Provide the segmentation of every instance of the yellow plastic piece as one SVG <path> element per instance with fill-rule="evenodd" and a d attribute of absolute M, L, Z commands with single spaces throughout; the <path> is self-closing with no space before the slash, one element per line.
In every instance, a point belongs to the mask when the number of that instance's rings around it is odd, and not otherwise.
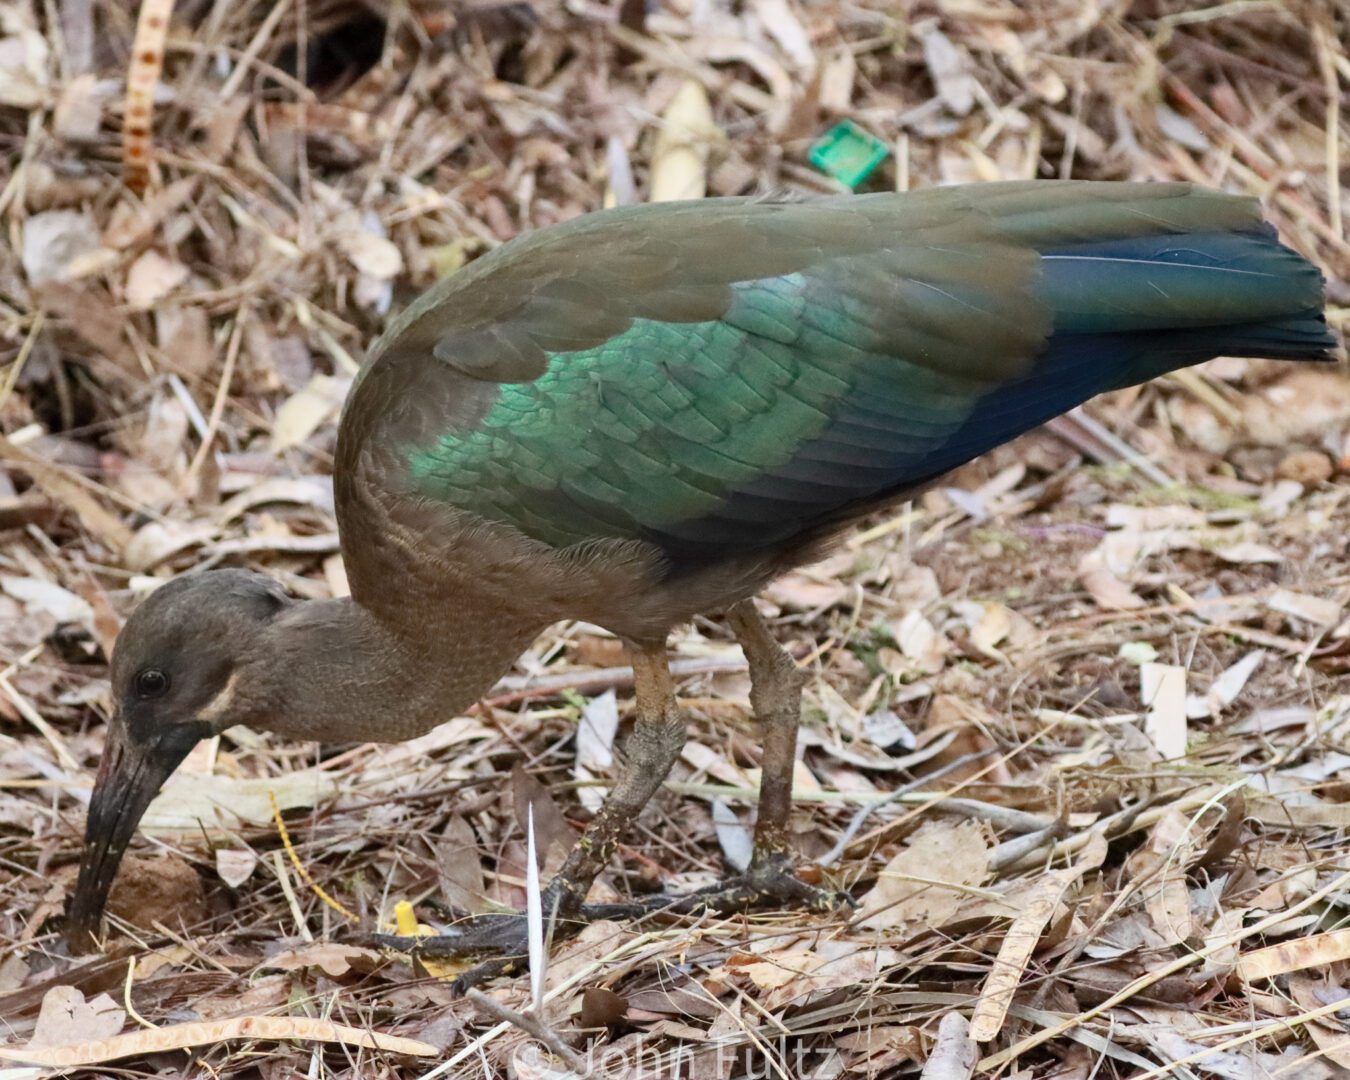
<path fill-rule="evenodd" d="M 428 928 L 418 924 L 412 904 L 408 901 L 403 900 L 396 902 L 395 909 L 396 934 L 403 937 L 424 936 L 430 932 Z"/>
<path fill-rule="evenodd" d="M 418 922 L 413 905 L 409 901 L 401 900 L 396 903 L 394 908 L 395 932 L 400 937 L 427 937 L 436 935 L 434 929 Z M 419 956 L 415 962 L 432 977 L 454 979 L 471 965 L 467 961 L 435 959 Z"/>

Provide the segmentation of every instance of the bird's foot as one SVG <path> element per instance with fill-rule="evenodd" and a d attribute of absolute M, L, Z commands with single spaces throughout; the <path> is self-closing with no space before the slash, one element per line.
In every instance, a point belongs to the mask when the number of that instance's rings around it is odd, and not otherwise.
<path fill-rule="evenodd" d="M 408 954 L 416 960 L 442 960 L 489 955 L 494 957 L 459 974 L 452 985 L 453 992 L 462 995 L 470 988 L 501 975 L 517 974 L 529 968 L 528 922 L 524 912 L 481 913 L 456 923 L 446 934 L 416 937 L 377 934 L 373 936 L 377 944 Z M 587 923 L 607 919 L 634 918 L 651 910 L 644 904 L 603 904 L 589 905 L 578 903 L 567 893 L 544 890 L 545 933 L 555 941 L 575 936 Z"/>
<path fill-rule="evenodd" d="M 811 885 L 797 877 L 789 857 L 763 858 L 746 871 L 693 893 L 678 896 L 658 895 L 630 903 L 585 904 L 578 901 L 573 891 L 553 886 L 545 889 L 542 900 L 547 934 L 554 942 L 573 936 L 589 923 L 607 919 L 632 919 L 654 914 L 728 913 L 766 907 L 827 911 L 854 903 L 847 894 Z M 458 975 L 451 987 L 458 995 L 493 978 L 521 973 L 529 967 L 528 921 L 524 912 L 482 913 L 455 923 L 448 933 L 424 937 L 373 935 L 376 943 L 408 954 L 415 959 L 437 961 L 489 954 L 493 957 Z"/>
<path fill-rule="evenodd" d="M 790 858 L 775 856 L 758 861 L 742 873 L 727 878 L 711 886 L 686 895 L 666 898 L 660 910 L 676 913 L 710 912 L 723 914 L 756 908 L 775 907 L 802 910 L 830 911 L 843 906 L 853 906 L 853 899 L 844 893 L 811 885 L 797 877 Z M 658 906 L 652 900 L 647 900 L 648 909 Z"/>

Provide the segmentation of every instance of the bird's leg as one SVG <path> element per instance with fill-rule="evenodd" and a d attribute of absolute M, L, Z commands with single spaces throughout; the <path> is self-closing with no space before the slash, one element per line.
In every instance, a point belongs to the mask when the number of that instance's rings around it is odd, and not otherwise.
<path fill-rule="evenodd" d="M 790 654 L 776 641 L 752 600 L 746 599 L 727 610 L 726 619 L 746 655 L 751 681 L 750 699 L 753 713 L 761 728 L 761 769 L 760 792 L 751 863 L 744 873 L 675 903 L 676 909 L 708 908 L 726 910 L 770 903 L 827 908 L 835 906 L 846 898 L 802 883 L 794 874 L 789 825 L 792 787 L 804 676 Z"/>
<path fill-rule="evenodd" d="M 635 819 L 663 783 L 678 758 L 686 738 L 684 718 L 677 704 L 664 643 L 655 646 L 639 645 L 631 647 L 637 715 L 635 727 L 625 746 L 627 762 L 617 783 L 545 892 L 545 911 L 550 910 L 550 892 L 561 901 L 561 912 L 579 909 L 593 881 L 612 857 L 623 829 Z"/>
<path fill-rule="evenodd" d="M 685 742 L 685 723 L 677 704 L 664 644 L 630 644 L 630 655 L 634 672 L 637 715 L 635 727 L 626 744 L 626 763 L 614 788 L 557 873 L 542 892 L 544 918 L 553 917 L 555 937 L 577 931 L 588 919 L 641 914 L 651 905 L 585 905 L 584 901 L 592 883 L 613 855 L 624 827 L 634 820 L 667 777 Z M 469 919 L 454 934 L 415 940 L 380 938 L 382 942 L 432 957 L 454 956 L 484 952 L 497 952 L 520 958 L 526 951 L 525 917 L 518 914 L 486 914 Z M 496 962 L 462 975 L 457 985 L 469 986 L 495 974 L 511 970 L 517 962 Z"/>
<path fill-rule="evenodd" d="M 726 618 L 745 654 L 751 680 L 750 700 L 753 713 L 761 728 L 761 779 L 750 875 L 790 868 L 789 817 L 804 676 L 791 655 L 776 641 L 752 600 L 746 600 L 729 609 Z"/>
<path fill-rule="evenodd" d="M 726 621 L 739 641 L 751 674 L 751 707 L 760 726 L 760 799 L 755 824 L 755 847 L 743 882 L 758 894 L 755 899 L 785 902 L 830 903 L 829 896 L 798 880 L 792 871 L 792 848 L 788 823 L 792 809 L 792 774 L 796 766 L 796 730 L 802 719 L 802 684 L 807 681 L 789 651 L 778 644 L 752 599 L 745 599 L 726 612 Z"/>

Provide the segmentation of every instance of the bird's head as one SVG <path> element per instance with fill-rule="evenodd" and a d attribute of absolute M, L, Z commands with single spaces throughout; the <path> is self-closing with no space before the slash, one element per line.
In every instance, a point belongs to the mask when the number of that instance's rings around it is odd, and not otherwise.
<path fill-rule="evenodd" d="M 66 938 L 77 951 L 90 947 L 119 864 L 140 820 L 159 788 L 198 741 L 248 719 L 249 708 L 240 691 L 239 672 L 259 646 L 265 629 L 291 601 L 276 583 L 261 575 L 241 570 L 219 570 L 179 578 L 157 589 L 130 617 L 116 642 L 111 667 L 113 713 L 89 809 L 83 855 L 66 928 Z"/>

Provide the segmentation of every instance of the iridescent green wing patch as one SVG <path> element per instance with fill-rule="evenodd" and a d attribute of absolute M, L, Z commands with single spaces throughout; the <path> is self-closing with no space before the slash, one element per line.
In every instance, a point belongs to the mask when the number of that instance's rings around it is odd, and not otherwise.
<path fill-rule="evenodd" d="M 737 286 L 725 317 L 718 321 L 667 323 L 641 319 L 599 347 L 551 355 L 546 372 L 532 382 L 504 384 L 476 430 L 440 436 L 433 445 L 408 448 L 409 465 L 417 490 L 559 546 L 596 538 L 649 536 L 718 513 L 730 494 L 789 465 L 799 447 L 825 433 L 843 406 L 859 397 L 902 395 L 916 454 L 961 424 L 983 384 L 866 347 L 874 336 L 871 315 L 852 311 L 846 297 L 814 280 L 795 275 Z M 847 477 L 820 476 L 819 481 L 795 480 L 810 502 L 831 501 L 850 488 Z"/>

